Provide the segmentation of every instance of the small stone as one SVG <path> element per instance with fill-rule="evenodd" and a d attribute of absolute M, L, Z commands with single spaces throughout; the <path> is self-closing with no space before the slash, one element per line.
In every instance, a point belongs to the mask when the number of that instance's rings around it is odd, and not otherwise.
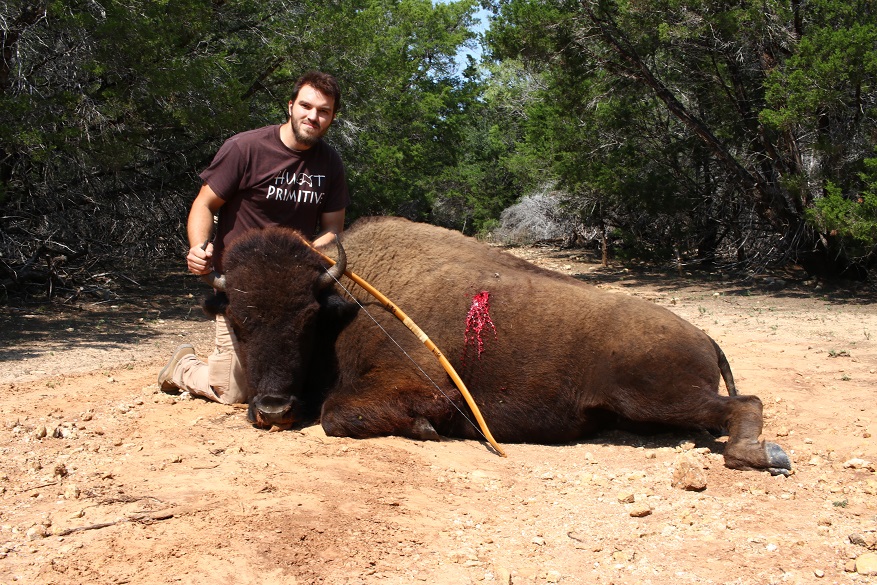
<path fill-rule="evenodd" d="M 80 418 L 83 421 L 91 421 L 93 418 L 93 411 L 90 411 L 90 410 L 83 413 Z"/>
<path fill-rule="evenodd" d="M 542 546 L 546 543 L 545 542 L 544 538 L 540 537 L 537 536 L 532 539 L 532 543 L 538 545 L 538 546 Z"/>
<path fill-rule="evenodd" d="M 622 492 L 618 494 L 617 499 L 619 503 L 634 503 L 635 499 L 635 496 L 633 492 Z"/>
<path fill-rule="evenodd" d="M 47 531 L 45 526 L 41 525 L 36 525 L 27 530 L 26 535 L 27 540 L 36 540 L 44 538 L 47 536 Z"/>
<path fill-rule="evenodd" d="M 864 576 L 873 576 L 877 575 L 877 553 L 865 553 L 855 559 L 855 572 Z"/>
<path fill-rule="evenodd" d="M 639 502 L 633 504 L 629 507 L 628 512 L 631 517 L 644 517 L 650 515 L 652 511 L 651 507 L 645 502 Z"/>
<path fill-rule="evenodd" d="M 70 500 L 77 499 L 80 497 L 81 491 L 76 484 L 69 484 L 65 487 L 64 494 L 65 499 Z"/>
<path fill-rule="evenodd" d="M 816 576 L 818 578 L 822 578 L 825 576 L 825 572 L 824 571 L 820 569 L 816 569 L 815 571 L 814 569 L 814 576 Z"/>
<path fill-rule="evenodd" d="M 702 465 L 695 459 L 689 455 L 683 454 L 678 456 L 675 462 L 671 484 L 673 487 L 689 491 L 701 491 L 707 488 L 706 476 L 703 472 Z"/>
<path fill-rule="evenodd" d="M 68 476 L 68 471 L 64 463 L 57 463 L 54 468 L 53 475 L 62 478 Z"/>
<path fill-rule="evenodd" d="M 867 466 L 868 462 L 862 459 L 858 458 L 853 458 L 843 463 L 843 467 L 846 469 L 861 469 Z"/>
<path fill-rule="evenodd" d="M 36 430 L 34 434 L 34 438 L 39 440 L 40 439 L 47 437 L 48 433 L 47 429 L 45 426 L 41 426 L 36 429 Z"/>
<path fill-rule="evenodd" d="M 873 550 L 877 550 L 877 534 L 871 532 L 867 532 L 863 534 L 856 533 L 850 534 L 848 538 L 851 544 L 867 548 Z"/>
<path fill-rule="evenodd" d="M 53 438 L 57 438 L 68 439 L 75 436 L 75 429 L 68 426 L 64 425 L 60 426 L 55 429 L 52 434 Z"/>
<path fill-rule="evenodd" d="M 494 575 L 496 582 L 500 585 L 510 585 L 512 576 L 511 571 L 507 567 L 503 566 L 494 566 Z"/>

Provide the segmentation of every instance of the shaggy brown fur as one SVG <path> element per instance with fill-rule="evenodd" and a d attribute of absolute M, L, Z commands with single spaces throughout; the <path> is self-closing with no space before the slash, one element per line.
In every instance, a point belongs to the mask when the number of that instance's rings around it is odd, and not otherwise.
<path fill-rule="evenodd" d="M 374 218 L 358 222 L 343 238 L 349 269 L 366 279 L 412 317 L 453 364 L 472 393 L 494 437 L 500 442 L 558 443 L 576 440 L 609 423 L 643 431 L 666 425 L 729 431 L 724 457 L 728 467 L 786 473 L 791 466 L 785 453 L 776 444 L 759 442 L 762 424 L 761 403 L 755 396 L 737 396 L 724 354 L 705 333 L 662 307 L 635 298 L 600 291 L 574 279 L 539 268 L 452 231 L 395 218 Z M 361 314 L 341 331 L 355 311 L 335 297 L 318 298 L 311 286 L 320 267 L 316 260 L 261 251 L 275 234 L 267 232 L 252 236 L 249 247 L 234 245 L 226 259 L 229 283 L 246 282 L 244 294 L 229 290 L 233 320 L 242 329 L 249 379 L 259 391 L 282 403 L 285 395 L 322 408 L 321 419 L 327 434 L 362 437 L 392 434 L 431 439 L 439 435 L 481 438 L 458 392 L 435 361 L 411 334 L 357 289 L 355 296 L 425 371 L 419 371 L 367 315 Z M 487 291 L 492 325 L 482 331 L 483 352 L 479 355 L 465 321 L 475 295 Z M 293 277 L 283 276 L 289 293 L 253 303 L 253 281 L 264 282 L 302 258 L 303 266 Z M 297 356 L 294 369 L 275 367 L 288 356 Z M 261 356 L 274 355 L 256 367 L 252 355 L 255 347 Z M 731 396 L 717 393 L 723 373 Z M 241 264 L 247 264 L 246 276 L 234 276 Z M 259 327 L 246 324 L 258 312 Z M 280 378 L 292 375 L 305 384 Z M 316 350 L 304 346 L 316 340 Z"/>

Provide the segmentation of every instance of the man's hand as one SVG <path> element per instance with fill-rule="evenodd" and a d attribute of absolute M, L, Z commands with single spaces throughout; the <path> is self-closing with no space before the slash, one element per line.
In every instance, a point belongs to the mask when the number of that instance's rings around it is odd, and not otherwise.
<path fill-rule="evenodd" d="M 326 232 L 321 235 L 314 240 L 312 244 L 315 247 L 323 247 L 328 245 L 334 243 L 337 237 L 337 234 L 330 232 Z"/>
<path fill-rule="evenodd" d="M 187 222 L 187 236 L 191 247 L 187 255 L 187 265 L 190 272 L 198 276 L 210 273 L 213 269 L 213 244 L 208 242 L 212 233 L 215 215 L 224 203 L 212 190 L 208 184 L 204 184 L 199 192 L 192 205 Z"/>
<path fill-rule="evenodd" d="M 187 265 L 190 272 L 196 275 L 202 275 L 207 274 L 212 271 L 213 265 L 212 257 L 213 255 L 213 243 L 206 243 L 206 246 L 203 245 L 191 247 L 187 256 Z"/>

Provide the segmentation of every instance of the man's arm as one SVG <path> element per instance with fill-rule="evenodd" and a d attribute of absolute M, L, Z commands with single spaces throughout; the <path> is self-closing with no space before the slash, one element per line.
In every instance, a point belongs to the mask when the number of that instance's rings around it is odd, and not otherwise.
<path fill-rule="evenodd" d="M 343 233 L 346 209 L 342 209 L 338 211 L 323 213 L 320 218 L 320 224 L 322 231 L 318 237 L 314 240 L 313 244 L 317 247 L 326 245 L 334 241 L 335 235 Z"/>
<path fill-rule="evenodd" d="M 197 275 L 208 274 L 212 269 L 212 260 L 213 246 L 211 242 L 204 250 L 202 245 L 210 239 L 213 229 L 213 216 L 225 202 L 223 199 L 219 198 L 209 185 L 204 184 L 193 202 L 188 218 L 187 231 L 190 247 L 187 257 L 187 263 L 189 271 Z"/>

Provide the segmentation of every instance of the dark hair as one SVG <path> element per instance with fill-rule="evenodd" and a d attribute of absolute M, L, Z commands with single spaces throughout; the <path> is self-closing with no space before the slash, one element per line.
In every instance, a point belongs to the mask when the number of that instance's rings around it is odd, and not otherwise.
<path fill-rule="evenodd" d="M 299 78 L 293 88 L 291 101 L 295 101 L 302 87 L 309 85 L 324 95 L 329 96 L 333 98 L 333 115 L 337 113 L 340 109 L 341 101 L 341 90 L 334 76 L 317 71 L 310 71 Z"/>

